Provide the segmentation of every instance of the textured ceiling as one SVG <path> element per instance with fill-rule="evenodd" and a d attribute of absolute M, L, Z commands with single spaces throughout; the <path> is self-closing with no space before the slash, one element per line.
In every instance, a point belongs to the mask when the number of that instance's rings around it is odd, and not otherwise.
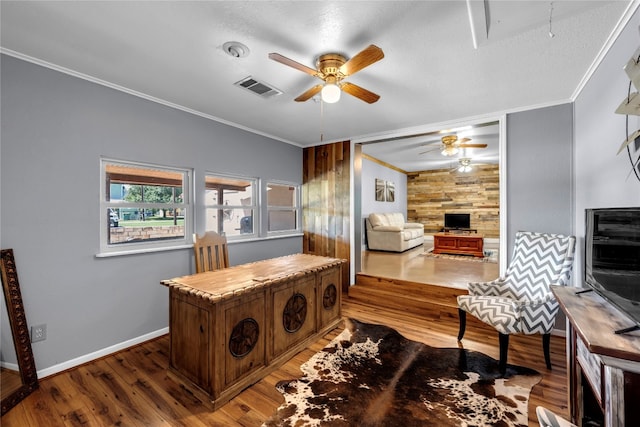
<path fill-rule="evenodd" d="M 620 22 L 638 4 L 625 1 L 372 1 L 315 2 L 303 1 L 129 1 L 125 2 L 77 1 L 4 1 L 0 2 L 2 52 L 66 71 L 208 117 L 303 147 L 331 141 L 372 138 L 439 123 L 446 123 L 515 110 L 570 101 Z M 301 104 L 292 100 L 320 80 L 267 58 L 274 51 L 313 68 L 316 56 L 332 51 L 350 57 L 371 44 L 378 45 L 386 54 L 382 60 L 349 77 L 349 81 L 381 95 L 379 102 L 370 105 L 344 93 L 337 104 L 326 104 L 313 99 Z M 233 85 L 247 76 L 266 82 L 284 93 L 265 99 Z M 240 41 L 251 50 L 246 58 L 233 58 L 221 49 L 226 41 Z M 427 169 L 397 160 L 399 168 Z M 403 141 L 394 141 L 395 152 L 401 151 Z"/>

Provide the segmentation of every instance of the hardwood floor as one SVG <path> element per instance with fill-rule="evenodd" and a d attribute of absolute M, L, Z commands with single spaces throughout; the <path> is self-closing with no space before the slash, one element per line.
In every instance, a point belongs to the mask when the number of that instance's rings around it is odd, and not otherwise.
<path fill-rule="evenodd" d="M 499 275 L 499 267 L 497 262 L 477 262 L 473 256 L 465 256 L 470 260 L 462 262 L 454 259 L 443 259 L 427 257 L 423 253 L 431 247 L 420 246 L 402 253 L 374 251 L 363 251 L 361 273 L 377 277 L 385 277 L 412 282 L 439 285 L 466 290 L 469 281 L 486 281 L 496 279 Z"/>
<path fill-rule="evenodd" d="M 21 426 L 236 426 L 260 426 L 284 400 L 274 386 L 278 381 L 301 376 L 299 366 L 339 333 L 341 327 L 329 333 L 262 380 L 247 389 L 217 411 L 211 412 L 196 398 L 167 376 L 169 353 L 169 338 L 164 336 L 42 380 L 38 390 L 1 418 L 2 427 Z M 458 345 L 456 338 L 458 328 L 457 317 L 445 306 L 424 307 L 422 314 L 384 307 L 385 298 L 374 296 L 366 300 L 345 295 L 343 303 L 343 315 L 367 322 L 385 324 L 394 328 L 408 338 L 441 347 L 454 347 Z M 564 338 L 553 336 L 551 342 L 552 372 L 545 368 L 540 337 L 513 336 L 510 343 L 509 362 L 533 368 L 543 375 L 542 381 L 533 388 L 529 406 L 529 426 L 539 426 L 534 412 L 537 405 L 542 405 L 567 418 L 567 382 Z M 498 358 L 497 335 L 493 330 L 469 322 L 463 344 L 468 349 L 480 351 L 493 357 Z M 460 284 L 463 278 L 490 275 L 480 263 L 464 262 L 456 268 L 447 263 L 430 265 L 437 277 L 443 277 L 440 272 L 453 270 L 449 280 Z M 399 283 L 408 283 L 411 274 L 428 277 L 427 273 L 418 274 L 416 263 L 404 267 L 387 260 L 387 278 L 396 268 L 405 275 Z M 378 269 L 383 263 L 379 257 L 374 263 Z M 404 253 L 406 257 L 418 258 L 415 253 Z"/>
<path fill-rule="evenodd" d="M 418 248 L 402 253 L 364 251 L 362 258 L 362 272 L 356 275 L 356 285 L 349 290 L 349 297 L 345 299 L 345 315 L 350 315 L 352 309 L 357 311 L 356 319 L 375 321 L 378 316 L 383 316 L 384 321 L 376 321 L 395 328 L 408 338 L 441 347 L 453 347 L 458 345 L 457 336 L 459 331 L 456 296 L 465 293 L 469 282 L 493 280 L 499 276 L 498 262 L 475 262 L 469 257 L 463 261 L 450 259 L 438 259 L 424 256 L 424 252 L 431 247 Z M 529 405 L 529 427 L 539 426 L 535 413 L 536 406 L 543 406 L 568 419 L 566 346 L 564 337 L 554 335 L 551 339 L 551 349 L 552 371 L 547 370 L 544 361 L 541 336 L 512 335 L 510 339 L 508 362 L 536 369 L 544 378 L 533 388 Z M 494 329 L 471 316 L 467 316 L 466 332 L 461 344 L 465 348 L 482 352 L 494 358 L 499 359 L 498 334 Z"/>

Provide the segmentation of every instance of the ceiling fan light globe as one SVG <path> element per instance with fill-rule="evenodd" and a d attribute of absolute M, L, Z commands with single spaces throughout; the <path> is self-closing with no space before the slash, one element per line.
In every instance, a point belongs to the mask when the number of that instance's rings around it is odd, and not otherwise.
<path fill-rule="evenodd" d="M 458 148 L 454 147 L 445 147 L 441 152 L 442 155 L 445 156 L 452 156 L 458 153 Z"/>
<path fill-rule="evenodd" d="M 341 89 L 335 84 L 328 83 L 324 85 L 321 91 L 321 95 L 323 102 L 328 103 L 335 103 L 339 101 L 341 93 Z"/>

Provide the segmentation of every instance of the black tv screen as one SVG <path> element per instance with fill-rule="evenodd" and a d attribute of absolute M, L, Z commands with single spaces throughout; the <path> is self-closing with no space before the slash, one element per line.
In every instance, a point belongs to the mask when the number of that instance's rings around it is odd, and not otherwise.
<path fill-rule="evenodd" d="M 629 316 L 636 324 L 640 326 L 640 208 L 586 209 L 585 257 L 585 284 L 597 292 Z"/>
<path fill-rule="evenodd" d="M 470 229 L 470 214 L 466 213 L 444 213 L 444 227 L 447 229 Z"/>

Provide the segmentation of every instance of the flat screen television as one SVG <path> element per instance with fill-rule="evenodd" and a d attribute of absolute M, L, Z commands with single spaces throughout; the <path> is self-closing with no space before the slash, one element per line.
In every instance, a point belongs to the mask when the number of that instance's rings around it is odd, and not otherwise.
<path fill-rule="evenodd" d="M 466 213 L 444 213 L 444 229 L 470 229 L 470 214 Z"/>
<path fill-rule="evenodd" d="M 598 293 L 629 316 L 634 324 L 629 327 L 615 332 L 620 333 L 640 328 L 640 207 L 628 208 L 586 209 L 585 257 L 585 284 Z"/>

